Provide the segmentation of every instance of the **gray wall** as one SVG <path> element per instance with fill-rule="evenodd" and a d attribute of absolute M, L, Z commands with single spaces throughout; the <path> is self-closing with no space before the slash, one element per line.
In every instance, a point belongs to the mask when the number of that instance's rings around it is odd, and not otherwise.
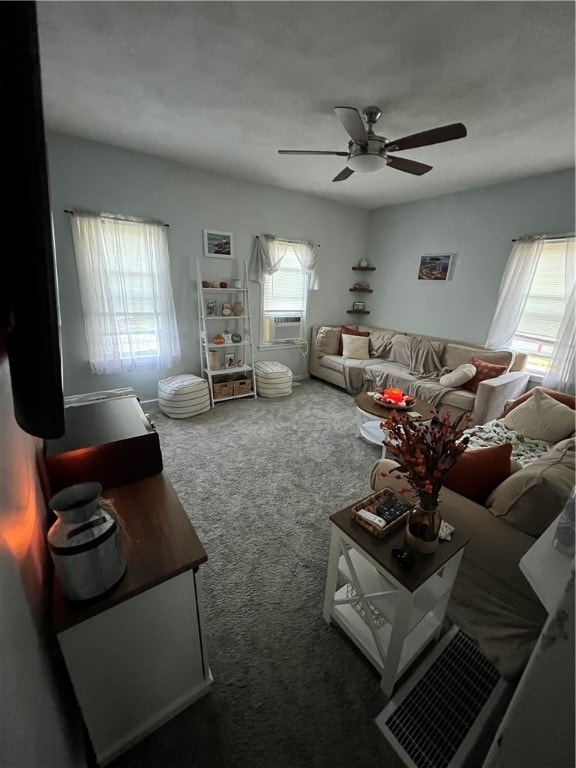
<path fill-rule="evenodd" d="M 49 134 L 48 140 L 51 198 L 54 219 L 61 311 L 65 394 L 73 394 L 129 386 L 144 400 L 157 397 L 157 378 L 184 371 L 200 373 L 196 279 L 196 261 L 201 260 L 203 277 L 214 280 L 229 277 L 237 266 L 224 259 L 206 259 L 203 255 L 203 228 L 233 233 L 235 252 L 241 260 L 249 260 L 254 235 L 266 232 L 290 238 L 308 239 L 320 244 L 320 289 L 310 302 L 309 323 L 347 321 L 346 307 L 350 306 L 351 266 L 366 254 L 369 213 L 309 196 L 243 181 L 145 155 L 57 134 Z M 69 221 L 63 209 L 76 207 L 161 219 L 169 225 L 168 234 L 174 292 L 183 359 L 178 368 L 155 375 L 95 375 L 90 372 L 84 336 L 76 270 Z M 307 360 L 296 348 L 271 352 L 256 352 L 256 359 L 277 359 L 289 366 L 297 376 L 307 374 Z M 257 317 L 260 297 L 258 284 L 251 283 L 252 316 Z M 258 323 L 252 325 L 258 339 Z"/>
<path fill-rule="evenodd" d="M 370 300 L 370 322 L 375 325 L 480 343 L 485 342 L 494 311 L 501 279 L 515 236 L 531 233 L 562 233 L 574 231 L 574 171 L 566 170 L 508 183 L 476 189 L 386 208 L 372 213 L 367 258 L 378 267 L 372 280 L 375 291 Z M 451 279 L 445 282 L 417 280 L 420 257 L 428 253 L 452 253 L 457 253 Z"/>

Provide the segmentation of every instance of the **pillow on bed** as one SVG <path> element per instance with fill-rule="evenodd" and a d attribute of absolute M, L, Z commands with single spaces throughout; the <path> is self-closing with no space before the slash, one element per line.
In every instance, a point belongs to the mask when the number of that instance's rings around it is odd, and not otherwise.
<path fill-rule="evenodd" d="M 575 438 L 568 438 L 554 446 L 545 454 L 529 465 L 513 474 L 501 483 L 488 497 L 486 506 L 494 516 L 499 517 L 508 524 L 534 537 L 540 536 L 559 514 L 570 496 L 574 485 L 575 461 Z"/>
<path fill-rule="evenodd" d="M 476 374 L 476 367 L 471 363 L 466 363 L 459 366 L 454 370 L 440 377 L 439 384 L 445 386 L 455 388 L 460 387 L 473 378 Z"/>
<path fill-rule="evenodd" d="M 511 460 L 512 444 L 505 444 L 483 448 L 466 450 L 448 472 L 444 479 L 443 485 L 469 499 L 483 505 L 492 491 L 511 475 Z"/>
<path fill-rule="evenodd" d="M 501 421 L 506 428 L 513 430 L 530 439 L 541 440 L 551 443 L 555 443 L 568 437 L 575 431 L 575 411 L 546 394 L 542 388 L 535 388 L 531 397 L 508 413 Z"/>
<path fill-rule="evenodd" d="M 338 355 L 341 337 L 341 333 L 339 327 L 327 327 L 323 326 L 319 328 L 316 341 L 316 349 L 318 357 L 325 355 Z"/>
<path fill-rule="evenodd" d="M 367 360 L 370 359 L 369 350 L 369 338 L 365 336 L 359 336 L 346 334 L 342 334 L 343 351 L 342 356 L 349 359 Z"/>

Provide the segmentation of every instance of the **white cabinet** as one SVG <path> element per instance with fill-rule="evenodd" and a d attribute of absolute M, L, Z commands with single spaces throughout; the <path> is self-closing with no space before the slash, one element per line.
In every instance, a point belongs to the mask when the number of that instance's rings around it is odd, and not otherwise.
<path fill-rule="evenodd" d="M 230 279 L 208 284 L 203 278 L 198 266 L 198 289 L 200 332 L 200 349 L 202 365 L 202 375 L 208 381 L 212 405 L 222 401 L 244 397 L 256 397 L 251 311 L 246 262 L 242 269 L 243 275 L 241 279 Z M 226 283 L 225 287 L 221 287 L 221 283 Z"/>

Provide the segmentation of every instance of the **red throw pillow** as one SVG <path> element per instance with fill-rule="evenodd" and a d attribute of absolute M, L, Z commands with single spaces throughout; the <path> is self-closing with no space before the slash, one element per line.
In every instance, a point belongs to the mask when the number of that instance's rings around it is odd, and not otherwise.
<path fill-rule="evenodd" d="M 343 347 L 342 334 L 357 336 L 362 336 L 367 337 L 371 336 L 369 331 L 363 332 L 348 327 L 344 325 L 341 326 L 341 331 L 338 354 L 341 355 L 343 354 Z"/>
<path fill-rule="evenodd" d="M 485 380 L 499 376 L 506 372 L 508 366 L 504 365 L 498 365 L 481 360 L 475 357 L 473 357 L 469 362 L 476 367 L 477 371 L 474 377 L 466 383 L 464 384 L 462 388 L 475 393 L 477 390 L 479 383 Z"/>
<path fill-rule="evenodd" d="M 541 391 L 547 394 L 554 399 L 563 404 L 575 410 L 576 410 L 576 397 L 567 393 L 560 392 L 549 388 L 540 387 Z M 507 405 L 499 418 L 503 418 L 511 411 L 519 405 L 523 403 L 533 395 L 534 389 L 532 389 L 511 402 L 508 406 Z"/>
<path fill-rule="evenodd" d="M 510 461 L 512 449 L 512 444 L 505 444 L 485 448 L 466 450 L 448 472 L 444 480 L 443 485 L 455 492 L 480 504 L 484 503 L 492 491 L 511 474 Z"/>

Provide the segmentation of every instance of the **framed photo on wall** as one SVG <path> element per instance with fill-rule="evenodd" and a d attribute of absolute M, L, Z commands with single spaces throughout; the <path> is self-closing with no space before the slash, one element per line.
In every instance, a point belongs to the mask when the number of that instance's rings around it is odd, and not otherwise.
<path fill-rule="evenodd" d="M 445 254 L 427 254 L 421 257 L 418 274 L 418 280 L 426 280 L 445 281 L 450 279 L 454 258 L 456 254 L 451 253 Z"/>
<path fill-rule="evenodd" d="M 204 237 L 204 253 L 205 257 L 224 258 L 233 259 L 233 237 L 232 233 L 223 232 L 203 229 Z"/>

